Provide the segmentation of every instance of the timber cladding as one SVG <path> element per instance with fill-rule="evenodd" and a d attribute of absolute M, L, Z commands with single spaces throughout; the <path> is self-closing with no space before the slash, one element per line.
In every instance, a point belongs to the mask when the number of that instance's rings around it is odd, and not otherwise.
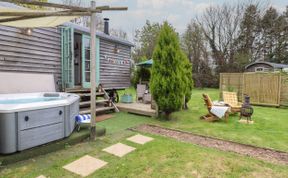
<path fill-rule="evenodd" d="M 113 89 L 111 88 L 127 88 L 130 86 L 130 82 L 131 56 L 131 47 L 122 44 L 109 41 L 102 38 L 100 38 L 100 83 L 104 85 L 102 86 L 105 88 Z"/>
<path fill-rule="evenodd" d="M 57 86 L 57 91 L 61 91 L 61 78 L 62 70 L 62 61 L 61 38 L 63 36 L 61 33 L 61 28 L 38 28 L 32 29 L 31 36 L 24 33 L 23 29 L 5 26 L 0 26 L 0 71 L 3 72 L 32 73 L 40 73 L 53 74 L 55 78 L 55 86 Z M 112 89 L 128 88 L 130 84 L 131 56 L 131 44 L 124 40 L 120 40 L 117 38 L 101 34 L 97 36 L 100 40 L 100 83 L 102 83 L 104 88 Z M 89 36 L 89 32 L 80 30 L 80 34 Z M 73 51 L 74 44 L 71 49 L 68 49 Z M 71 65 L 75 64 L 75 60 Z"/>
<path fill-rule="evenodd" d="M 220 92 L 221 90 L 220 99 L 221 97 L 222 91 L 230 91 L 237 92 L 239 100 L 242 101 L 244 94 L 249 95 L 251 99 L 251 103 L 258 105 L 277 106 L 288 106 L 288 75 L 283 73 L 246 73 L 220 73 Z"/>
<path fill-rule="evenodd" d="M 23 29 L 5 26 L 0 26 L 0 71 L 7 72 L 39 73 L 45 73 L 54 74 L 56 82 L 61 80 L 61 34 L 58 28 L 33 29 L 31 36 L 23 33 Z"/>

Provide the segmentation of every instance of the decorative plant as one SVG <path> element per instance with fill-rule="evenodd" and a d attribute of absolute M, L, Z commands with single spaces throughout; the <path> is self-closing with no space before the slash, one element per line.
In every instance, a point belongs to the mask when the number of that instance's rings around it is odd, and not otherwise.
<path fill-rule="evenodd" d="M 187 103 L 190 101 L 192 93 L 193 86 L 194 84 L 192 76 L 192 65 L 189 61 L 185 54 L 183 53 L 182 52 L 183 69 L 184 71 L 183 76 L 183 80 L 185 83 L 185 90 L 184 109 L 188 109 L 188 107 Z"/>
<path fill-rule="evenodd" d="M 150 87 L 153 97 L 156 102 L 158 106 L 159 110 L 164 112 L 166 119 L 168 119 L 171 113 L 178 110 L 183 106 L 184 102 L 184 98 L 186 91 L 186 83 L 183 79 L 184 72 L 183 67 L 183 53 L 180 48 L 179 40 L 176 33 L 173 29 L 168 23 L 169 22 L 164 22 L 161 28 L 160 35 L 159 33 L 158 41 L 153 53 L 153 60 L 152 73 L 150 83 Z"/>

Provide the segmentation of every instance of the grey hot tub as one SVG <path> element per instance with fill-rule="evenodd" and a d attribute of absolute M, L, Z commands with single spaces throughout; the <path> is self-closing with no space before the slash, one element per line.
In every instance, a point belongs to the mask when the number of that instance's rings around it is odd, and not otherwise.
<path fill-rule="evenodd" d="M 73 132 L 75 125 L 75 117 L 79 112 L 79 96 L 74 94 L 62 93 L 31 93 L 27 94 L 0 94 L 0 154 L 7 154 L 26 149 L 43 144 L 69 136 Z"/>

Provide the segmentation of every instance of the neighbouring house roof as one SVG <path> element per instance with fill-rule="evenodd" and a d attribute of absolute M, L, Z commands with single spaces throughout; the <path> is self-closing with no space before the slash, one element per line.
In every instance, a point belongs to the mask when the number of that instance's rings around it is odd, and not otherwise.
<path fill-rule="evenodd" d="M 288 68 L 288 64 L 273 63 L 271 62 L 260 61 L 258 62 L 254 62 L 245 66 L 245 69 L 249 68 L 249 67 L 254 65 L 257 64 L 265 64 L 270 66 L 275 69 L 279 69 Z"/>
<path fill-rule="evenodd" d="M 127 45 L 133 47 L 134 45 L 134 44 L 127 40 L 125 40 L 121 38 L 114 36 L 105 34 L 104 32 L 98 31 L 97 30 L 96 35 L 100 38 L 102 38 L 110 41 L 117 42 L 121 44 Z M 69 22 L 67 22 L 62 25 L 66 26 L 71 27 L 75 29 L 77 31 L 83 32 L 90 33 L 90 28 L 85 27 Z"/>

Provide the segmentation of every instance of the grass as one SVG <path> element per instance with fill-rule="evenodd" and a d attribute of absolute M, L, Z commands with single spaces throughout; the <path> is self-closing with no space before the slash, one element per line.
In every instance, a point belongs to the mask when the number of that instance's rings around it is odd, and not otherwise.
<path fill-rule="evenodd" d="M 112 133 L 93 142 L 85 142 L 57 152 L 37 157 L 27 161 L 21 162 L 5 167 L 0 170 L 0 177 L 36 177 L 42 174 L 48 177 L 79 177 L 61 168 L 65 165 L 87 154 L 106 161 L 109 164 L 88 177 L 124 177 L 139 177 L 143 178 L 158 177 L 236 177 L 285 177 L 288 173 L 287 166 L 276 165 L 232 153 L 215 150 L 210 148 L 206 148 L 186 143 L 179 142 L 175 140 L 153 135 L 147 135 L 154 137 L 155 140 L 144 145 L 139 145 L 128 141 L 124 139 L 136 133 L 123 130 L 116 133 Z M 106 147 L 119 142 L 138 148 L 135 151 L 121 158 L 116 157 L 100 150 Z"/>
<path fill-rule="evenodd" d="M 107 134 L 111 134 L 119 132 L 124 130 L 141 124 L 153 122 L 154 119 L 147 117 L 143 116 L 139 116 L 125 113 L 121 112 L 117 113 L 115 113 L 113 118 L 97 123 L 98 126 L 104 127 L 106 128 L 106 132 Z"/>
<path fill-rule="evenodd" d="M 67 138 L 48 143 L 48 144 L 43 145 L 19 152 L 12 154 L 4 155 L 0 155 L 0 166 L 9 164 L 14 163 L 20 161 L 27 160 L 27 159 L 53 152 L 63 149 L 72 145 L 74 145 L 88 139 L 90 134 L 88 127 L 89 126 L 82 126 L 80 132 L 75 132 L 70 136 Z M 97 136 L 101 136 L 105 135 L 105 129 L 106 128 L 97 126 L 96 133 Z"/>
<path fill-rule="evenodd" d="M 251 125 L 241 124 L 237 122 L 238 116 L 230 116 L 228 123 L 222 122 L 209 123 L 199 120 L 199 117 L 207 113 L 201 98 L 201 93 L 208 93 L 215 101 L 218 97 L 219 91 L 215 89 L 210 89 L 198 90 L 194 89 L 192 99 L 189 103 L 189 110 L 177 112 L 172 115 L 174 119 L 170 121 L 162 121 L 152 118 L 124 113 L 115 113 L 112 119 L 106 120 L 97 124 L 102 127 L 106 127 L 107 136 L 98 138 L 95 142 L 86 142 L 68 147 L 62 150 L 33 158 L 29 160 L 13 164 L 0 168 L 0 177 L 36 177 L 42 174 L 48 177 L 79 177 L 74 174 L 70 173 L 61 167 L 87 154 L 103 160 L 109 163 L 106 167 L 95 172 L 89 177 L 188 177 L 284 177 L 288 175 L 288 167 L 269 163 L 233 153 L 220 151 L 212 148 L 207 148 L 191 144 L 176 141 L 176 140 L 153 135 L 147 135 L 154 137 L 155 140 L 145 145 L 137 145 L 126 140 L 127 137 L 135 134 L 134 132 L 127 130 L 127 128 L 146 123 L 151 123 L 196 133 L 263 147 L 268 147 L 284 151 L 288 151 L 288 137 L 287 132 L 288 128 L 286 119 L 288 111 L 284 109 L 261 107 L 254 107 L 255 111 L 253 118 L 255 124 Z M 113 156 L 101 151 L 103 148 L 119 142 L 138 148 L 135 151 L 122 158 Z M 134 89 L 128 89 L 130 93 L 135 94 Z"/>
<path fill-rule="evenodd" d="M 210 136 L 241 143 L 274 149 L 282 151 L 288 152 L 288 125 L 287 123 L 288 109 L 282 108 L 268 107 L 254 106 L 254 113 L 252 117 L 254 121 L 254 125 L 249 125 L 238 123 L 239 115 L 230 115 L 228 123 L 223 121 L 211 123 L 200 120 L 200 116 L 207 114 L 207 110 L 202 99 L 202 93 L 208 93 L 212 100 L 219 100 L 219 89 L 194 89 L 192 95 L 190 102 L 188 103 L 189 109 L 185 111 L 173 112 L 171 121 L 160 121 L 154 120 L 152 123 L 171 128 L 183 130 L 203 135 Z M 128 89 L 129 93 L 135 93 L 134 88 Z M 133 116 L 136 118 L 139 116 Z"/>
<path fill-rule="evenodd" d="M 183 130 L 199 134 L 210 136 L 252 145 L 280 150 L 288 152 L 288 126 L 287 122 L 288 110 L 279 108 L 267 107 L 254 106 L 254 113 L 252 117 L 254 121 L 254 125 L 249 125 L 238 123 L 239 115 L 230 116 L 227 124 L 223 121 L 211 123 L 200 120 L 199 117 L 207 113 L 207 109 L 205 108 L 204 103 L 202 99 L 202 93 L 208 93 L 213 100 L 218 100 L 219 96 L 219 90 L 215 89 L 208 89 L 200 90 L 194 89 L 193 92 L 191 101 L 189 103 L 189 110 L 177 112 L 172 115 L 173 120 L 168 122 L 159 122 L 157 123 L 163 126 Z"/>

